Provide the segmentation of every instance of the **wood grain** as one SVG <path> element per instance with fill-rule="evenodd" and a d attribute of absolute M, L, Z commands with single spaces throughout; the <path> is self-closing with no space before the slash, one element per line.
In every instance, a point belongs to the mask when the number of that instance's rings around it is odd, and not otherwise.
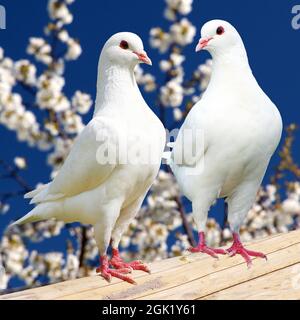
<path fill-rule="evenodd" d="M 233 257 L 223 256 L 217 260 L 202 254 L 186 254 L 185 256 L 168 259 L 150 264 L 152 274 L 150 275 L 137 271 L 132 273 L 138 285 L 133 286 L 115 279 L 109 284 L 97 275 L 85 278 L 67 281 L 55 284 L 0 296 L 0 299 L 35 299 L 53 300 L 58 299 L 68 300 L 75 299 L 94 299 L 98 300 L 105 299 L 145 299 L 149 300 L 154 299 L 166 300 L 171 299 L 261 299 L 300 299 L 300 231 L 295 231 L 287 234 L 282 234 L 263 239 L 247 245 L 249 249 L 262 251 L 268 255 L 268 261 L 261 259 L 254 259 L 253 267 L 249 270 L 241 257 Z"/>

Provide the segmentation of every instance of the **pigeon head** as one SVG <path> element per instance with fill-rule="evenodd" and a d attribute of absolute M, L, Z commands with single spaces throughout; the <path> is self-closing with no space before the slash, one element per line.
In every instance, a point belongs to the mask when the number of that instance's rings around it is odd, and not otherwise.
<path fill-rule="evenodd" d="M 109 38 L 104 47 L 101 54 L 113 64 L 122 66 L 135 67 L 139 63 L 145 63 L 152 66 L 152 63 L 146 52 L 144 50 L 143 43 L 139 36 L 133 33 L 127 32 L 122 32 L 116 34 Z"/>
<path fill-rule="evenodd" d="M 213 20 L 208 22 L 202 27 L 201 32 L 201 38 L 196 48 L 196 52 L 203 50 L 208 50 L 211 54 L 224 52 L 236 47 L 241 46 L 243 47 L 243 43 L 241 38 L 239 34 L 235 28 L 229 23 L 225 21 L 221 20 Z"/>

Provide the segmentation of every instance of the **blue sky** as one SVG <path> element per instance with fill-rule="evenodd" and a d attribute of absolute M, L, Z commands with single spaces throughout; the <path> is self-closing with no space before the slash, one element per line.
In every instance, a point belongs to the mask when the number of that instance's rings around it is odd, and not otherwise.
<path fill-rule="evenodd" d="M 265 91 L 276 104 L 280 110 L 285 124 L 292 122 L 299 122 L 299 97 L 300 89 L 298 76 L 300 69 L 300 31 L 293 30 L 291 26 L 292 15 L 291 10 L 298 1 L 276 0 L 246 0 L 242 1 L 230 0 L 194 0 L 194 9 L 189 18 L 197 28 L 197 36 L 194 43 L 186 49 L 187 58 L 185 64 L 186 72 L 189 76 L 197 66 L 208 58 L 208 53 L 195 54 L 194 49 L 202 25 L 208 20 L 218 18 L 227 20 L 236 26 L 243 38 L 254 74 Z M 155 26 L 167 27 L 167 23 L 163 18 L 163 10 L 165 5 L 163 0 L 146 1 L 136 0 L 78 0 L 71 6 L 74 14 L 74 22 L 69 29 L 71 35 L 80 39 L 83 49 L 83 53 L 79 60 L 68 64 L 66 74 L 67 83 L 65 91 L 69 97 L 78 89 L 88 92 L 95 98 L 96 78 L 96 69 L 101 48 L 109 36 L 116 32 L 123 31 L 131 31 L 139 34 L 144 41 L 145 47 L 153 62 L 153 67 L 144 67 L 161 79 L 158 66 L 160 56 L 157 52 L 149 47 L 148 39 L 149 29 Z M 6 55 L 14 59 L 27 58 L 25 51 L 30 36 L 43 36 L 43 28 L 47 20 L 47 14 L 46 10 L 47 0 L 0 0 L 0 4 L 6 6 L 7 18 L 7 30 L 0 30 L 0 45 L 5 49 Z M 33 187 L 39 181 L 47 182 L 50 170 L 45 163 L 45 155 L 20 143 L 16 142 L 15 134 L 0 126 L 0 158 L 4 159 L 9 162 L 16 156 L 25 156 L 28 160 L 29 169 L 24 172 L 24 176 Z M 23 199 L 16 199 L 12 204 L 10 219 L 24 214 L 29 208 Z M 0 182 L 0 192 L 15 189 L 14 183 L 7 182 Z M 153 95 L 144 95 L 150 106 L 155 104 Z M 268 175 L 276 162 L 276 156 L 271 164 Z M 295 152 L 296 157 L 300 161 L 300 152 Z M 88 115 L 85 119 L 86 123 L 92 115 Z M 219 207 L 213 211 L 220 211 Z"/>

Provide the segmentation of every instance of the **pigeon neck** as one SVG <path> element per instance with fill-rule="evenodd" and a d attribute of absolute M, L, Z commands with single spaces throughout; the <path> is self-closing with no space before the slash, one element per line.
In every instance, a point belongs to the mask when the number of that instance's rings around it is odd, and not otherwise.
<path fill-rule="evenodd" d="M 134 66 L 124 66 L 110 63 L 104 59 L 100 59 L 98 70 L 97 90 L 96 105 L 94 115 L 101 109 L 105 108 L 107 106 L 111 107 L 115 105 L 117 107 L 121 102 L 123 106 L 124 102 L 136 95 L 137 90 L 137 86 L 134 74 Z"/>
<path fill-rule="evenodd" d="M 244 46 L 238 46 L 237 46 L 227 51 L 217 52 L 211 52 L 213 59 L 213 63 L 211 81 L 212 85 L 216 81 L 220 84 L 219 80 L 226 84 L 230 85 L 235 84 L 247 79 L 253 78 L 252 72 L 249 63 L 246 51 Z M 241 79 L 241 74 L 243 75 L 243 79 Z"/>

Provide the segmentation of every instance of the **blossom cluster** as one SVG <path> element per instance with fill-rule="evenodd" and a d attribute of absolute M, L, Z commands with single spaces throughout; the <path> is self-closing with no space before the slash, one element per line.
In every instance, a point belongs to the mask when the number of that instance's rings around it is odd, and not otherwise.
<path fill-rule="evenodd" d="M 4 235 L 1 240 L 2 264 L 4 268 L 5 272 L 0 273 L 0 290 L 4 290 L 6 289 L 11 278 L 17 276 L 24 281 L 26 287 L 38 286 L 42 284 L 39 280 L 39 276 L 47 277 L 50 284 L 58 281 L 76 278 L 78 274 L 79 266 L 78 256 L 71 246 L 68 247 L 65 255 L 61 252 L 38 253 L 36 250 L 29 251 L 24 242 L 23 238 L 17 233 L 8 235 Z M 56 235 L 54 232 L 52 236 Z"/>
<path fill-rule="evenodd" d="M 0 47 L 0 124 L 15 132 L 18 140 L 42 151 L 47 151 L 47 163 L 52 169 L 51 177 L 53 178 L 61 166 L 69 151 L 76 137 L 84 127 L 82 116 L 90 111 L 93 102 L 90 95 L 80 90 L 75 91 L 70 98 L 64 93 L 66 64 L 70 61 L 76 60 L 80 57 L 82 50 L 80 42 L 69 34 L 68 27 L 73 22 L 73 15 L 70 6 L 75 0 L 48 0 L 48 7 L 49 21 L 44 29 L 44 37 L 30 37 L 26 51 L 28 58 L 15 61 L 5 55 L 4 49 Z M 62 222 L 49 221 L 16 228 L 11 232 L 3 235 L 0 244 L 0 265 L 4 267 L 6 273 L 0 272 L 0 289 L 6 289 L 10 279 L 17 276 L 24 281 L 24 285 L 32 286 L 39 284 L 39 276 L 46 276 L 48 283 L 80 275 L 79 266 L 79 254 L 75 246 L 74 250 L 68 249 L 66 255 L 62 252 L 52 252 L 45 254 L 40 254 L 35 250 L 31 252 L 27 243 L 44 241 L 60 235 L 65 226 Z M 29 168 L 26 159 L 22 157 L 16 156 L 12 165 L 7 165 L 1 162 L 0 169 L 5 169 L 7 178 L 15 179 L 17 183 L 23 190 L 10 192 L 12 196 L 21 195 L 29 191 L 29 187 L 21 177 L 21 171 Z M 0 196 L 0 211 L 2 215 L 9 213 L 10 203 L 6 202 L 10 194 L 6 193 Z M 70 238 L 75 238 L 79 235 L 70 232 Z"/>
<path fill-rule="evenodd" d="M 172 108 L 175 122 L 181 120 L 188 111 L 183 109 L 183 105 L 187 106 L 190 104 L 185 102 L 185 97 L 190 97 L 190 102 L 196 102 L 200 97 L 194 94 L 206 86 L 210 77 L 210 64 L 209 62 L 204 65 L 199 66 L 190 79 L 186 79 L 184 68 L 185 57 L 184 52 L 185 47 L 193 43 L 196 33 L 196 27 L 190 22 L 186 16 L 192 11 L 193 0 L 166 0 L 165 17 L 171 22 L 168 32 L 159 27 L 152 28 L 150 31 L 150 45 L 161 53 L 164 57 L 159 64 L 161 71 L 164 73 L 166 81 L 160 86 L 159 95 L 159 103 L 162 108 Z"/>
<path fill-rule="evenodd" d="M 68 6 L 74 1 L 68 0 L 63 1 L 57 0 L 49 0 L 48 9 L 50 21 L 45 28 L 45 38 L 37 37 L 31 37 L 26 52 L 42 65 L 42 72 L 38 73 L 36 65 L 28 59 L 14 61 L 10 58 L 5 56 L 4 50 L 0 47 L 0 123 L 9 129 L 16 131 L 17 136 L 20 141 L 25 141 L 31 146 L 37 147 L 41 150 L 49 150 L 56 146 L 58 137 L 62 136 L 72 140 L 83 128 L 82 115 L 88 113 L 93 103 L 89 94 L 84 93 L 79 90 L 74 93 L 73 97 L 69 98 L 63 92 L 65 81 L 64 75 L 66 62 L 70 60 L 76 60 L 82 52 L 79 42 L 70 36 L 65 27 L 73 21 L 73 17 Z M 44 112 L 45 119 L 44 124 L 37 120 L 38 112 Z M 26 91 L 32 98 L 24 101 L 22 94 Z"/>

